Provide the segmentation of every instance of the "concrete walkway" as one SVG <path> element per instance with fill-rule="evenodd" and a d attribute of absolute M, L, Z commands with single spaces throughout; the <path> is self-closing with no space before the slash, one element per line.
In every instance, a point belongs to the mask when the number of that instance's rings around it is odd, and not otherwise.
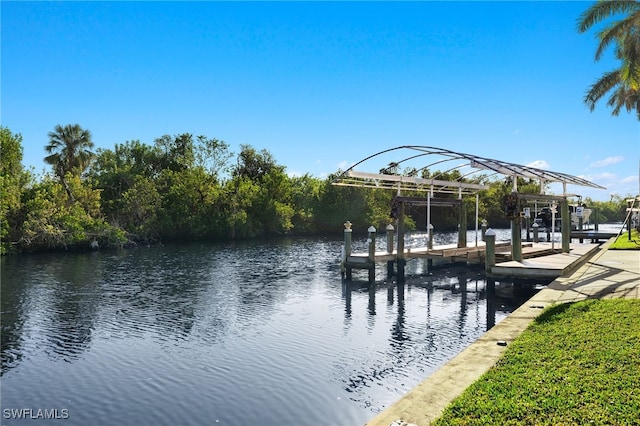
<path fill-rule="evenodd" d="M 503 354 L 507 345 L 523 332 L 533 320 L 541 313 L 542 309 L 552 304 L 570 302 L 593 298 L 640 298 L 640 250 L 608 250 L 609 243 L 605 243 L 593 256 L 569 277 L 556 279 L 527 302 L 484 334 L 476 341 L 439 369 L 399 400 L 366 424 L 368 426 L 390 426 L 413 425 L 426 426 L 439 417 L 444 409 L 469 386 L 494 365 Z"/>

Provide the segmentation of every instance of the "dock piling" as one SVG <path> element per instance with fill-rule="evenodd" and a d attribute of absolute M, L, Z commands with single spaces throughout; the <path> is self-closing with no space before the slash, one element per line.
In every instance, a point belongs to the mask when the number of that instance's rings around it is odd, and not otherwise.
<path fill-rule="evenodd" d="M 405 242 L 404 235 L 405 229 L 404 225 L 405 207 L 405 203 L 401 201 L 400 206 L 398 213 L 397 224 L 397 235 L 396 262 L 396 274 L 398 283 L 404 282 L 405 278 L 404 274 L 405 272 L 405 261 L 404 252 Z"/>
<path fill-rule="evenodd" d="M 511 229 L 512 233 L 511 237 L 512 245 L 512 258 L 514 261 L 521 262 L 523 258 L 522 251 L 522 243 L 521 232 L 520 217 L 511 220 Z"/>
<path fill-rule="evenodd" d="M 521 223 L 523 213 L 520 211 L 521 203 L 520 199 L 516 197 L 515 212 L 517 213 L 510 219 L 511 225 L 511 231 L 512 253 L 512 259 L 515 261 L 522 262 L 522 246 Z"/>
<path fill-rule="evenodd" d="M 351 267 L 347 265 L 347 260 L 352 252 L 352 235 L 351 222 L 347 220 L 344 224 L 344 241 L 342 267 L 342 274 L 344 279 L 346 273 L 346 280 L 351 281 L 352 277 L 352 271 Z"/>
<path fill-rule="evenodd" d="M 485 234 L 486 249 L 485 247 L 486 252 L 485 261 L 485 270 L 487 273 L 491 273 L 491 268 L 495 265 L 496 261 L 495 260 L 495 243 L 496 233 L 490 227 Z"/>
<path fill-rule="evenodd" d="M 394 228 L 392 224 L 388 224 L 386 228 L 387 244 L 387 253 L 393 253 L 394 237 Z M 394 273 L 394 261 L 390 259 L 387 263 L 387 276 L 392 277 Z"/>
<path fill-rule="evenodd" d="M 569 206 L 565 198 L 565 202 L 561 203 L 561 217 L 563 218 L 561 222 L 561 236 L 562 240 L 561 245 L 562 249 L 562 253 L 570 253 L 571 227 L 571 218 L 569 208 Z"/>
<path fill-rule="evenodd" d="M 429 251 L 433 249 L 433 235 L 434 229 L 433 225 L 429 222 L 428 229 L 428 243 L 427 247 Z M 430 257 L 427 261 L 427 264 L 429 268 L 433 266 L 433 261 Z"/>
<path fill-rule="evenodd" d="M 368 273 L 369 282 L 372 283 L 375 279 L 375 247 L 376 229 L 373 225 L 368 228 L 369 237 L 367 241 L 369 245 L 368 256 L 369 268 L 369 275 Z"/>
<path fill-rule="evenodd" d="M 458 209 L 458 248 L 467 247 L 467 226 L 466 211 L 466 207 L 464 202 L 460 202 Z"/>

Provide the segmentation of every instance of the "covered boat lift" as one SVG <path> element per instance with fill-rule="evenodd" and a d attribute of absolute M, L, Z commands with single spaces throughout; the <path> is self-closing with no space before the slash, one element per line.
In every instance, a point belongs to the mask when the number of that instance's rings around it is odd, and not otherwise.
<path fill-rule="evenodd" d="M 397 246 L 395 262 L 399 279 L 404 279 L 404 208 L 406 204 L 426 204 L 428 240 L 432 241 L 431 207 L 438 205 L 459 205 L 459 219 L 458 248 L 466 247 L 466 212 L 462 200 L 463 196 L 475 195 L 476 204 L 475 215 L 476 245 L 479 226 L 479 191 L 488 189 L 492 178 L 501 175 L 511 179 L 512 191 L 504 201 L 505 212 L 511 223 L 511 234 L 512 260 L 522 261 L 521 217 L 523 216 L 521 205 L 523 200 L 546 202 L 561 206 L 561 217 L 568 218 L 570 214 L 567 197 L 578 196 L 568 192 L 567 185 L 574 185 L 602 189 L 606 188 L 579 177 L 563 173 L 546 170 L 430 146 L 404 145 L 375 153 L 361 160 L 341 173 L 332 181 L 332 185 L 389 189 L 396 192 L 393 210 L 397 210 Z M 540 194 L 518 193 L 517 178 L 525 178 L 538 181 L 540 185 Z M 564 219 L 561 224 L 562 242 L 562 253 L 570 252 L 570 220 Z M 544 194 L 546 184 L 562 183 L 562 195 Z M 435 168 L 444 165 L 447 169 L 427 178 L 419 177 Z M 401 195 L 410 191 L 426 193 L 424 198 L 408 197 Z M 355 169 L 362 166 L 379 168 L 379 172 L 363 172 Z M 458 171 L 456 180 L 437 179 L 454 171 Z M 437 197 L 438 194 L 454 194 L 456 198 Z"/>

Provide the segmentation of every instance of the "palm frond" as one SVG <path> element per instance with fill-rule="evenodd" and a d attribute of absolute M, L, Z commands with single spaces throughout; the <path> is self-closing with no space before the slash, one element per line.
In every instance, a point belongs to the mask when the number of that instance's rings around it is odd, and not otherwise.
<path fill-rule="evenodd" d="M 595 54 L 595 60 L 599 61 L 602 55 L 612 43 L 624 43 L 628 36 L 640 22 L 636 22 L 632 19 L 626 19 L 609 24 L 597 34 L 600 41 Z M 640 13 L 638 13 L 638 17 L 640 17 Z"/>
<path fill-rule="evenodd" d="M 600 0 L 587 9 L 580 17 L 578 21 L 578 31 L 582 33 L 594 26 L 611 18 L 623 17 L 612 22 L 605 22 L 604 26 L 597 34 L 599 41 L 595 54 L 595 61 L 600 60 L 606 50 L 611 46 L 615 47 L 614 56 L 622 62 L 619 69 L 605 73 L 601 78 L 592 85 L 585 95 L 584 102 L 592 112 L 597 102 L 605 96 L 608 92 L 612 92 L 606 105 L 613 108 L 612 114 L 617 116 L 623 107 L 629 112 L 635 109 L 640 119 L 640 0 L 628 0 L 610 1 Z"/>
<path fill-rule="evenodd" d="M 584 100 L 585 104 L 589 107 L 590 111 L 593 111 L 597 102 L 609 91 L 619 84 L 620 82 L 619 70 L 615 70 L 604 73 L 602 77 L 592 85 L 586 94 Z"/>
<path fill-rule="evenodd" d="M 608 106 L 613 107 L 612 115 L 617 116 L 622 108 L 623 106 L 628 113 L 635 109 L 635 110 L 640 111 L 640 92 L 624 86 L 619 86 L 610 97 L 607 103 Z"/>
<path fill-rule="evenodd" d="M 50 155 L 45 158 L 45 161 L 54 166 L 54 171 L 61 179 L 68 172 L 81 174 L 87 167 L 94 156 L 91 150 L 94 145 L 91 139 L 91 133 L 77 124 L 64 126 L 56 125 L 53 131 L 48 133 L 49 139 L 49 144 L 45 146 L 45 149 Z"/>
<path fill-rule="evenodd" d="M 620 1 L 599 1 L 593 5 L 580 15 L 577 26 L 580 33 L 583 33 L 587 31 L 595 25 L 605 20 L 618 14 L 623 14 L 628 13 L 635 14 L 634 12 L 640 11 L 640 2 L 633 0 L 624 0 Z"/>
<path fill-rule="evenodd" d="M 45 157 L 44 160 L 47 164 L 54 165 L 60 162 L 60 155 L 56 153 L 57 154 L 52 154 Z"/>

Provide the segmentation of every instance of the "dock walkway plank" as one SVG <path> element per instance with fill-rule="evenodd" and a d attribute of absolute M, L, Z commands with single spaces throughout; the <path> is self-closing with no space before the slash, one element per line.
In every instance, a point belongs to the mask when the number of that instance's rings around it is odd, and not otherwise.
<path fill-rule="evenodd" d="M 478 253 L 484 253 L 486 248 L 484 241 L 479 241 L 476 246 L 476 243 L 468 244 L 467 247 L 458 247 L 457 244 L 451 244 L 435 246 L 431 249 L 424 247 L 415 247 L 405 248 L 403 252 L 405 259 L 422 258 L 449 258 L 465 256 L 472 257 L 482 257 Z M 382 251 L 375 252 L 375 262 L 389 261 L 397 259 L 397 250 L 393 250 L 392 252 Z M 366 263 L 369 257 L 368 253 L 360 252 L 362 253 L 353 253 L 347 257 L 347 263 L 354 263 L 359 264 Z M 510 249 L 511 245 L 510 242 L 496 242 L 496 248 Z"/>
<path fill-rule="evenodd" d="M 524 258 L 521 262 L 510 260 L 497 263 L 491 268 L 490 275 L 497 276 L 534 279 L 558 278 L 570 272 L 582 264 L 582 260 L 596 250 L 601 245 L 592 243 L 582 244 L 571 243 L 569 253 L 552 253 L 536 257 Z M 551 243 L 539 244 L 538 248 L 544 250 L 544 244 L 551 248 Z"/>
<path fill-rule="evenodd" d="M 538 243 L 524 242 L 522 246 L 522 262 L 511 260 L 511 242 L 496 242 L 496 264 L 490 268 L 488 275 L 495 277 L 506 277 L 518 279 L 551 279 L 563 276 L 572 271 L 582 264 L 582 259 L 598 248 L 600 244 L 594 243 L 570 243 L 570 253 L 561 253 L 561 244 L 546 242 Z M 486 248 L 484 242 L 480 241 L 461 248 L 454 244 L 437 246 L 430 249 L 423 247 L 405 248 L 404 253 L 404 259 L 439 259 L 443 261 L 458 262 L 480 263 L 484 261 Z M 368 253 L 356 253 L 346 257 L 346 265 L 351 268 L 371 269 Z M 397 253 L 395 249 L 392 253 L 379 251 L 375 253 L 374 263 L 395 261 Z"/>

